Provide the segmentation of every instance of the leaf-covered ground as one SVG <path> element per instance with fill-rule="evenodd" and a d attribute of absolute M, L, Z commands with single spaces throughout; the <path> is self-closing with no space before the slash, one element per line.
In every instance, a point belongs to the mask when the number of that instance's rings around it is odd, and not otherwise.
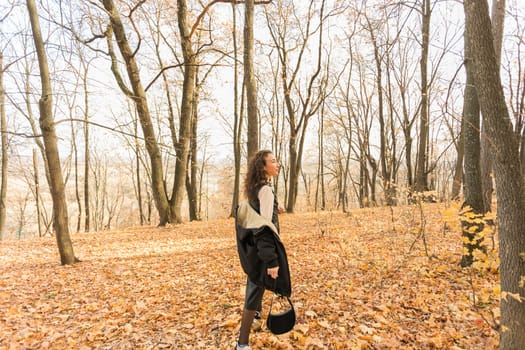
<path fill-rule="evenodd" d="M 239 327 L 245 278 L 238 261 L 232 218 L 217 221 L 189 223 L 166 228 L 134 228 L 123 231 L 72 235 L 75 253 L 83 262 L 70 266 L 60 266 L 55 238 L 47 238 L 0 242 L 0 349 L 233 349 Z M 444 205 L 424 205 L 422 212 L 417 206 L 355 210 L 349 215 L 337 212 L 284 215 L 280 218 L 283 239 L 288 250 L 293 282 L 293 294 L 298 320 L 294 331 L 276 337 L 264 329 L 251 335 L 252 349 L 496 349 L 498 342 L 497 332 L 491 328 L 498 319 L 499 294 L 497 273 L 479 270 L 462 270 L 458 265 L 461 255 L 460 234 L 456 227 L 444 223 Z M 271 296 L 268 292 L 263 305 L 266 311 Z"/>

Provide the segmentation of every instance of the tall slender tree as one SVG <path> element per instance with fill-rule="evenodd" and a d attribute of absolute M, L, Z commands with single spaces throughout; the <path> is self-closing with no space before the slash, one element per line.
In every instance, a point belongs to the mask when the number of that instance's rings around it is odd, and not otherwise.
<path fill-rule="evenodd" d="M 473 264 L 474 249 L 481 249 L 481 238 L 476 235 L 483 230 L 482 224 L 475 223 L 473 217 L 478 218 L 483 212 L 483 200 L 481 186 L 480 151 L 480 110 L 477 93 L 474 84 L 474 65 L 471 44 L 466 34 L 464 44 L 464 49 L 466 73 L 466 78 L 463 109 L 464 139 L 464 192 L 465 200 L 463 206 L 468 209 L 462 222 L 462 231 L 464 251 L 461 262 L 461 266 L 466 267 Z"/>
<path fill-rule="evenodd" d="M 484 212 L 488 212 L 492 210 L 492 197 L 493 189 L 492 166 L 492 157 L 490 149 L 490 141 L 487 136 L 486 129 L 483 124 L 481 131 L 481 158 L 480 162 L 481 166 L 481 174 L 484 208 Z M 498 70 L 500 70 L 502 45 L 505 19 L 505 10 L 506 0 L 493 0 L 492 5 L 492 28 L 494 39 L 494 45 Z"/>
<path fill-rule="evenodd" d="M 141 80 L 140 74 L 135 52 L 131 48 L 126 31 L 119 12 L 115 5 L 113 0 L 103 0 L 102 2 L 107 13 L 110 19 L 110 24 L 106 33 L 107 37 L 108 47 L 112 60 L 112 70 L 122 91 L 134 101 L 137 111 L 151 165 L 151 180 L 152 192 L 159 216 L 159 224 L 163 226 L 172 221 L 167 194 L 163 177 L 163 169 L 161 152 L 158 144 L 148 104 L 147 96 Z M 126 87 L 123 80 L 120 76 L 117 65 L 117 59 L 113 50 L 113 35 L 114 35 L 121 54 L 125 62 L 127 73 L 131 86 L 131 91 Z"/>
<path fill-rule="evenodd" d="M 177 0 L 177 16 L 182 50 L 184 61 L 184 77 L 181 101 L 179 132 L 178 141 L 176 147 L 177 160 L 176 161 L 175 176 L 170 209 L 175 222 L 178 223 L 182 222 L 182 200 L 184 195 L 191 138 L 192 119 L 195 114 L 193 110 L 195 106 L 194 100 L 195 96 L 197 65 L 196 55 L 193 49 L 192 37 L 188 23 L 188 16 L 186 0 Z"/>
<path fill-rule="evenodd" d="M 0 192 L 0 240 L 3 239 L 6 221 L 6 208 L 7 186 L 7 167 L 8 163 L 7 130 L 5 108 L 5 93 L 3 81 L 4 69 L 3 58 L 3 54 L 0 50 L 0 127 L 1 147 Z"/>
<path fill-rule="evenodd" d="M 254 66 L 254 0 L 245 0 L 245 7 L 244 34 L 244 84 L 246 88 L 247 116 L 247 151 L 248 159 L 254 155 L 258 150 L 260 144 L 259 133 L 259 123 L 257 101 L 257 86 L 255 77 Z"/>
<path fill-rule="evenodd" d="M 231 217 L 235 216 L 236 212 L 236 208 L 239 202 L 240 194 L 240 179 L 241 167 L 242 133 L 243 120 L 239 108 L 239 83 L 238 79 L 239 75 L 239 71 L 237 39 L 237 16 L 235 3 L 237 2 L 234 0 L 232 3 L 232 17 L 233 21 L 232 26 L 233 56 L 234 60 L 233 79 L 233 117 L 234 117 L 232 134 L 233 138 L 234 172 L 234 184 L 232 202 L 230 214 Z"/>
<path fill-rule="evenodd" d="M 43 38 L 41 32 L 37 9 L 34 0 L 27 0 L 27 7 L 30 19 L 34 42 L 38 58 L 42 91 L 39 106 L 40 116 L 39 121 L 43 139 L 49 168 L 50 178 L 50 187 L 53 204 L 53 223 L 61 260 L 62 264 L 70 265 L 79 260 L 75 256 L 69 232 L 67 206 L 63 178 L 53 117 L 53 108 L 51 82 Z"/>
<path fill-rule="evenodd" d="M 422 0 L 421 5 L 422 29 L 420 66 L 421 76 L 421 98 L 419 138 L 417 159 L 415 181 L 415 190 L 420 192 L 428 190 L 428 176 L 427 172 L 428 160 L 428 148 L 429 130 L 430 126 L 429 121 L 428 104 L 429 98 L 428 94 L 429 90 L 428 79 L 428 60 L 429 52 L 431 11 L 430 0 Z"/>
<path fill-rule="evenodd" d="M 376 31 L 380 30 L 385 28 L 378 28 L 376 23 L 373 24 L 369 17 L 366 14 L 363 16 L 366 21 L 366 26 L 370 36 L 370 40 L 373 48 L 374 55 L 374 61 L 376 70 L 375 74 L 377 98 L 377 116 L 379 123 L 379 136 L 380 142 L 379 149 L 380 153 L 379 158 L 380 158 L 381 178 L 385 195 L 385 200 L 388 205 L 395 205 L 395 188 L 394 170 L 392 164 L 395 160 L 396 155 L 388 151 L 388 135 L 389 131 L 387 127 L 385 108 L 385 98 L 383 78 L 384 75 L 383 68 L 385 58 L 388 54 L 389 47 L 388 43 L 380 43 Z M 389 137 L 395 137 L 392 133 Z M 391 121 L 390 125 L 393 126 Z"/>
<path fill-rule="evenodd" d="M 289 136 L 288 153 L 289 171 L 288 194 L 286 206 L 287 212 L 294 213 L 299 187 L 299 179 L 302 169 L 302 159 L 305 141 L 310 120 L 319 110 L 325 96 L 327 79 L 322 75 L 323 53 L 323 27 L 328 16 L 324 14 L 325 0 L 321 1 L 319 10 L 315 9 L 316 4 L 313 0 L 308 3 L 306 21 L 296 24 L 302 34 L 299 38 L 290 39 L 292 34 L 289 21 L 292 17 L 297 19 L 297 13 L 290 17 L 289 13 L 297 10 L 291 2 L 282 2 L 282 6 L 278 7 L 278 14 L 274 15 L 267 11 L 266 15 L 272 40 L 276 48 L 281 70 L 281 83 L 284 102 L 286 109 L 286 115 L 289 125 Z M 307 78 L 303 80 L 301 69 L 307 66 L 303 60 L 307 48 L 314 35 L 318 35 L 317 39 L 315 63 L 312 67 L 312 71 Z M 304 86 L 300 86 L 299 81 L 305 81 Z M 319 20 L 318 24 L 315 23 L 316 16 Z M 297 50 L 295 58 L 292 52 Z M 275 24 L 276 20 L 281 22 Z"/>
<path fill-rule="evenodd" d="M 83 126 L 84 164 L 83 175 L 84 173 L 83 186 L 84 210 L 84 232 L 90 232 L 90 226 L 91 216 L 90 213 L 90 190 L 89 192 L 90 184 L 89 178 L 90 156 L 90 132 L 89 123 L 90 117 L 89 106 L 88 85 L 87 78 L 89 67 L 89 62 L 87 62 L 83 59 L 81 59 L 81 63 L 84 73 L 83 80 L 84 106 L 83 111 L 84 121 Z"/>
<path fill-rule="evenodd" d="M 8 179 L 7 180 L 8 170 L 8 148 L 7 125 L 7 120 L 5 108 L 6 94 L 4 87 L 4 73 L 12 63 L 4 65 L 3 56 L 3 46 L 0 49 L 0 149 L 1 153 L 0 168 L 0 241 L 3 239 L 5 231 L 7 206 L 6 206 Z M 2 7 L 3 13 L 0 17 L 0 25 L 7 19 L 15 7 L 15 4 L 10 4 L 6 7 Z"/>
<path fill-rule="evenodd" d="M 500 272 L 502 296 L 500 307 L 501 311 L 500 332 L 500 349 L 525 349 L 525 286 L 522 281 L 525 274 L 525 236 L 522 231 L 525 226 L 525 186 L 520 167 L 517 139 L 514 137 L 513 128 L 506 104 L 497 62 L 487 0 L 464 0 L 464 8 L 468 41 L 471 45 L 474 68 L 474 81 L 484 122 L 486 126 L 494 161 L 493 165 L 495 177 L 497 202 L 497 215 L 499 235 Z"/>

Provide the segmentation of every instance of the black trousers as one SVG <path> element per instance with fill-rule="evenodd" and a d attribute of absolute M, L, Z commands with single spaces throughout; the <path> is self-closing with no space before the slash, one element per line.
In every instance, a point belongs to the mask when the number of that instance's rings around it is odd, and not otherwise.
<path fill-rule="evenodd" d="M 245 294 L 245 301 L 244 308 L 248 310 L 255 311 L 262 311 L 262 300 L 265 290 L 265 288 L 257 285 L 248 278 L 247 280 Z"/>

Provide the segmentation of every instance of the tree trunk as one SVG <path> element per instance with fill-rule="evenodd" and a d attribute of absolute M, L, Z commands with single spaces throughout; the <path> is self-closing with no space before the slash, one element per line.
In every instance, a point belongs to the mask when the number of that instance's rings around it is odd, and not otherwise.
<path fill-rule="evenodd" d="M 349 206 L 348 183 L 349 178 L 351 181 L 350 167 L 352 146 L 351 148 L 351 130 L 350 132 L 349 143 L 347 147 L 347 151 L 344 164 L 343 185 L 343 212 L 346 213 L 350 212 Z"/>
<path fill-rule="evenodd" d="M 33 157 L 33 161 L 34 181 L 35 191 L 34 195 L 35 195 L 37 223 L 38 229 L 38 236 L 41 237 L 43 236 L 42 231 L 42 218 L 40 202 L 40 187 L 37 154 L 37 153 L 35 149 L 34 148 L 32 153 Z"/>
<path fill-rule="evenodd" d="M 27 115 L 26 117 L 31 129 L 32 133 L 35 137 L 33 138 L 36 145 L 44 162 L 45 175 L 47 183 L 51 182 L 49 171 L 49 167 L 43 141 L 40 137 L 36 137 L 40 134 L 39 127 L 37 122 L 37 118 L 34 116 L 32 104 L 32 96 L 36 94 L 32 90 L 33 85 L 30 79 L 32 75 L 30 67 L 31 63 L 26 62 L 24 66 L 24 100 L 26 107 L 27 111 Z"/>
<path fill-rule="evenodd" d="M 465 200 L 463 206 L 470 208 L 469 213 L 463 215 L 462 222 L 462 231 L 464 251 L 461 262 L 462 267 L 471 266 L 474 260 L 473 254 L 474 250 L 481 248 L 482 240 L 477 235 L 483 230 L 483 225 L 475 223 L 472 216 L 477 218 L 484 213 L 483 208 L 483 200 L 481 182 L 480 155 L 480 111 L 477 94 L 474 85 L 474 70 L 472 58 L 471 45 L 465 34 L 464 44 L 466 75 L 466 80 L 464 96 L 463 115 L 464 123 L 464 192 Z"/>
<path fill-rule="evenodd" d="M 376 206 L 377 204 L 376 193 L 376 182 L 377 174 L 379 170 L 377 164 L 377 163 L 370 155 L 368 158 L 368 162 L 372 171 L 367 171 L 370 191 L 369 199 L 371 207 L 372 206 Z"/>
<path fill-rule="evenodd" d="M 69 232 L 67 207 L 60 159 L 59 155 L 52 108 L 53 106 L 51 84 L 46 54 L 40 28 L 37 11 L 34 0 L 27 0 L 27 6 L 33 33 L 33 37 L 38 58 L 42 89 L 42 93 L 39 102 L 39 106 L 40 116 L 39 121 L 44 143 L 45 151 L 49 165 L 50 179 L 49 187 L 50 187 L 53 205 L 53 225 L 55 230 L 58 247 L 62 264 L 70 265 L 77 261 L 75 257 Z"/>
<path fill-rule="evenodd" d="M 325 153 L 324 144 L 324 108 L 322 108 L 319 115 L 318 148 L 319 146 L 318 155 L 319 160 L 318 164 L 317 177 L 315 199 L 315 209 L 317 212 L 318 206 L 318 199 L 320 195 L 320 209 L 325 211 L 326 207 L 325 180 L 324 173 L 324 151 Z M 340 194 L 344 191 L 339 185 L 339 192 Z M 343 176 L 342 172 L 339 176 Z"/>
<path fill-rule="evenodd" d="M 370 178 L 369 171 L 367 164 L 367 157 L 364 149 L 361 149 L 360 160 L 360 170 L 359 193 L 359 198 L 360 208 L 364 208 L 372 206 L 371 205 L 369 181 Z"/>
<path fill-rule="evenodd" d="M 0 241 L 3 239 L 4 235 L 6 219 L 6 206 L 7 184 L 7 167 L 8 163 L 7 144 L 7 130 L 5 110 L 5 91 L 3 85 L 3 75 L 4 71 L 3 60 L 3 55 L 0 51 L 0 122 L 1 144 L 1 168 L 0 191 Z"/>
<path fill-rule="evenodd" d="M 187 173 L 187 168 L 191 137 L 191 128 L 192 124 L 194 101 L 194 94 L 197 68 L 195 54 L 193 51 L 191 38 L 187 22 L 187 11 L 186 0 L 178 0 L 177 3 L 178 12 L 177 13 L 181 44 L 184 60 L 184 76 L 179 127 L 179 137 L 176 149 L 177 156 L 172 200 L 171 201 L 171 210 L 175 223 L 182 223 L 182 201 L 185 191 L 185 185 Z"/>
<path fill-rule="evenodd" d="M 522 279 L 525 274 L 525 260 L 522 255 L 525 250 L 525 236 L 522 231 L 525 226 L 525 188 L 520 168 L 517 142 L 507 108 L 498 70 L 487 1 L 465 0 L 464 5 L 467 35 L 472 46 L 475 73 L 474 78 L 484 122 L 487 128 L 487 134 L 492 143 L 497 201 L 497 212 L 499 235 L 500 269 L 502 298 L 500 307 L 501 311 L 500 349 L 525 349 L 525 290 Z"/>
<path fill-rule="evenodd" d="M 459 200 L 460 196 L 461 189 L 461 185 L 463 182 L 463 176 L 464 176 L 463 172 L 464 152 L 464 119 L 462 116 L 461 121 L 460 132 L 457 143 L 456 142 L 457 157 L 452 187 L 451 194 L 451 198 L 454 200 Z"/>
<path fill-rule="evenodd" d="M 319 29 L 316 60 L 316 68 L 306 82 L 304 90 L 297 86 L 301 84 L 297 80 L 301 66 L 304 62 L 302 58 L 312 34 L 310 26 L 314 12 L 313 9 L 314 1 L 310 1 L 309 6 L 310 11 L 305 23 L 296 24 L 304 31 L 302 42 L 298 43 L 296 48 L 291 49 L 287 48 L 287 37 L 291 35 L 285 29 L 281 32 L 274 27 L 283 26 L 282 22 L 272 26 L 271 17 L 267 12 L 268 25 L 273 41 L 276 46 L 278 58 L 280 62 L 281 80 L 284 102 L 289 124 L 289 143 L 288 147 L 289 175 L 286 209 L 287 213 L 294 213 L 298 192 L 299 177 L 302 170 L 302 158 L 305 138 L 309 120 L 320 108 L 325 97 L 326 80 L 319 76 L 321 71 L 323 52 L 322 47 L 324 18 L 323 14 L 325 1 L 323 0 L 319 11 Z M 288 54 L 296 49 L 299 50 L 295 65 L 291 65 L 289 58 L 294 56 Z M 289 18 L 280 18 L 285 23 Z M 284 25 L 286 29 L 288 25 Z"/>
<path fill-rule="evenodd" d="M 190 154 L 188 158 L 189 166 L 189 170 L 186 183 L 189 208 L 189 220 L 192 221 L 200 220 L 199 203 L 199 198 L 198 191 L 199 187 L 198 174 L 197 146 L 198 122 L 197 108 L 198 102 L 198 94 L 196 92 L 194 102 L 194 115 L 192 118 L 190 149 Z"/>
<path fill-rule="evenodd" d="M 388 179 L 388 183 L 384 185 L 386 192 L 387 204 L 395 206 L 398 205 L 398 195 L 397 182 L 399 166 L 401 162 L 397 154 L 397 143 L 398 127 L 395 121 L 395 117 L 397 114 L 394 105 L 398 103 L 393 101 L 392 67 L 390 55 L 388 55 L 388 62 L 386 66 L 387 72 L 388 111 L 388 119 L 387 123 L 390 127 L 390 137 L 387 145 L 387 153 L 385 162 L 386 166 L 386 171 L 384 177 Z"/>
<path fill-rule="evenodd" d="M 242 120 L 239 114 L 239 105 L 238 100 L 239 96 L 238 89 L 238 59 L 237 36 L 237 26 L 235 4 L 232 2 L 232 8 L 233 24 L 232 33 L 234 52 L 233 51 L 234 59 L 234 74 L 233 78 L 234 82 L 233 101 L 233 113 L 234 117 L 233 138 L 234 174 L 234 184 L 232 202 L 230 216 L 234 217 L 236 213 L 236 208 L 239 202 L 240 194 L 240 184 L 241 162 L 241 142 Z"/>
<path fill-rule="evenodd" d="M 370 23 L 368 17 L 365 18 L 368 21 L 369 33 L 371 37 L 371 42 L 373 46 L 374 54 L 374 59 L 376 67 L 376 76 L 375 76 L 377 88 L 378 104 L 378 110 L 377 114 L 380 128 L 379 132 L 380 146 L 380 155 L 381 177 L 386 203 L 390 206 L 394 204 L 394 199 L 392 196 L 391 186 L 393 185 L 391 181 L 391 175 L 388 170 L 387 161 L 387 140 L 384 110 L 384 98 L 382 76 L 383 78 L 382 59 L 379 50 L 379 46 L 374 31 L 374 29 Z"/>
<path fill-rule="evenodd" d="M 80 232 L 81 223 L 82 215 L 82 203 L 80 195 L 80 190 L 79 181 L 80 183 L 79 174 L 79 167 L 78 154 L 79 154 L 77 145 L 76 134 L 74 119 L 75 118 L 73 110 L 75 108 L 70 105 L 69 107 L 70 119 L 71 137 L 72 159 L 74 171 L 74 185 L 75 199 L 78 209 L 75 232 L 77 233 Z M 67 176 L 66 181 L 67 183 Z"/>
<path fill-rule="evenodd" d="M 493 180 L 492 173 L 492 156 L 490 146 L 490 140 L 487 138 L 485 125 L 482 126 L 481 149 L 481 174 L 484 205 L 484 212 L 490 212 L 492 209 Z M 494 37 L 494 45 L 498 70 L 500 70 L 502 44 L 504 28 L 505 6 L 505 0 L 493 0 L 492 7 L 492 30 Z"/>
<path fill-rule="evenodd" d="M 139 211 L 140 226 L 144 225 L 145 217 L 143 207 L 142 183 L 141 168 L 140 163 L 141 165 L 140 154 L 140 146 L 138 136 L 138 121 L 135 117 L 134 122 L 134 133 L 135 137 L 134 138 L 135 162 L 136 185 L 137 187 L 137 203 Z"/>
<path fill-rule="evenodd" d="M 428 99 L 428 74 L 427 69 L 429 49 L 430 19 L 431 19 L 430 0 L 423 0 L 421 7 L 422 13 L 422 47 L 420 64 L 421 78 L 421 94 L 420 129 L 420 135 L 418 147 L 418 153 L 416 169 L 415 187 L 415 191 L 421 192 L 428 190 L 427 158 L 428 156 L 427 152 L 429 133 Z"/>
<path fill-rule="evenodd" d="M 412 168 L 413 170 L 412 163 L 412 147 L 413 139 L 411 134 L 412 126 L 413 125 L 410 121 L 408 117 L 408 112 L 406 109 L 406 104 L 403 100 L 403 113 L 404 117 L 403 122 L 403 132 L 405 140 L 405 164 L 407 172 L 407 184 L 409 189 L 413 188 L 414 182 L 414 178 Z"/>
<path fill-rule="evenodd" d="M 133 98 L 142 128 L 147 151 L 149 155 L 151 164 L 151 177 L 152 193 L 159 215 L 159 225 L 163 226 L 172 221 L 170 215 L 168 199 L 164 184 L 162 159 L 160 150 L 157 141 L 147 101 L 147 97 L 141 81 L 138 65 L 135 58 L 136 56 L 130 47 L 124 27 L 117 9 L 115 8 L 113 0 L 102 0 L 103 4 L 108 13 L 112 26 L 108 28 L 113 30 L 120 51 L 125 63 L 129 80 L 131 84 L 133 92 L 125 91 L 125 87 L 119 84 L 124 91 Z M 111 52 L 111 30 L 108 30 L 108 46 Z M 119 82 L 118 73 L 114 67 L 113 72 Z M 183 177 L 182 186 L 185 178 Z"/>
<path fill-rule="evenodd" d="M 245 7 L 244 40 L 244 84 L 246 88 L 247 104 L 247 155 L 249 160 L 258 151 L 259 145 L 259 127 L 257 99 L 257 87 L 255 78 L 254 67 L 254 0 L 245 0 Z"/>
<path fill-rule="evenodd" d="M 294 213 L 298 187 L 298 181 L 299 175 L 297 161 L 298 163 L 297 138 L 297 133 L 292 131 L 292 125 L 290 128 L 289 147 L 288 146 L 289 155 L 289 172 L 288 176 L 289 178 L 288 195 L 286 207 L 286 211 L 289 213 Z"/>
<path fill-rule="evenodd" d="M 83 190 L 84 198 L 84 232 L 89 232 L 90 230 L 91 215 L 90 212 L 90 193 L 89 188 L 90 183 L 89 179 L 90 157 L 90 150 L 89 127 L 89 96 L 88 91 L 87 70 L 88 70 L 86 65 L 85 74 L 83 81 L 84 87 L 84 121 L 83 125 L 84 137 L 84 170 L 83 168 L 84 178 Z"/>

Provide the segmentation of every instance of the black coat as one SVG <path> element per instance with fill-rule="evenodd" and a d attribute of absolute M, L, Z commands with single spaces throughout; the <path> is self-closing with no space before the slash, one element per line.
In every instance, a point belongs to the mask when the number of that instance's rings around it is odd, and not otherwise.
<path fill-rule="evenodd" d="M 245 199 L 237 208 L 235 226 L 238 252 L 242 268 L 252 282 L 269 290 L 284 296 L 291 296 L 291 281 L 287 257 L 285 248 L 280 238 L 276 226 L 269 220 L 259 215 Z M 278 277 L 276 281 L 267 274 L 267 269 L 275 266 L 279 266 Z"/>

